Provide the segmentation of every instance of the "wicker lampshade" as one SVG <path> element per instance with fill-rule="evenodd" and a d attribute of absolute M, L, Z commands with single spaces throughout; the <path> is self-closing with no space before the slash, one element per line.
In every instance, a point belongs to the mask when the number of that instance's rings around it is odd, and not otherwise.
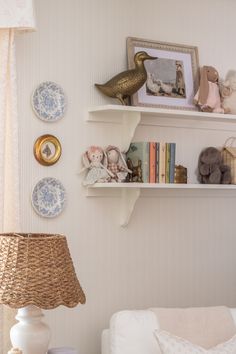
<path fill-rule="evenodd" d="M 0 303 L 7 305 L 13 308 L 20 308 L 31 304 L 43 309 L 51 309 L 63 305 L 69 307 L 73 307 L 80 303 L 84 304 L 86 300 L 84 293 L 76 276 L 74 268 L 67 244 L 66 237 L 62 235 L 46 234 L 39 234 L 9 233 L 7 234 L 0 234 Z"/>

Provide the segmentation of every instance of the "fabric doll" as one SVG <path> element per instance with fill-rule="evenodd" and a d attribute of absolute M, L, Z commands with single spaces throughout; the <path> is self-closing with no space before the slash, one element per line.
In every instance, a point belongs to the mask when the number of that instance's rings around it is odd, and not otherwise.
<path fill-rule="evenodd" d="M 82 159 L 84 165 L 84 169 L 88 169 L 88 172 L 83 183 L 86 187 L 86 185 L 91 185 L 97 182 L 109 182 L 114 176 L 107 168 L 107 158 L 106 154 L 102 148 L 97 146 L 90 146 L 87 151 L 83 154 Z"/>
<path fill-rule="evenodd" d="M 221 93 L 223 100 L 222 104 L 224 108 L 224 109 L 228 111 L 228 113 L 236 114 L 236 72 L 235 70 L 231 70 L 227 73 L 226 78 L 226 79 L 222 84 L 221 89 Z"/>
<path fill-rule="evenodd" d="M 108 146 L 105 150 L 107 157 L 108 162 L 107 166 L 108 170 L 114 174 L 114 176 L 111 180 L 111 182 L 124 182 L 126 179 L 128 172 L 133 172 L 128 169 L 128 168 L 125 160 L 119 148 L 114 146 Z"/>
<path fill-rule="evenodd" d="M 198 105 L 202 111 L 207 112 L 222 113 L 226 113 L 222 106 L 220 92 L 218 83 L 219 77 L 217 70 L 213 67 L 209 66 L 205 66 L 201 69 L 200 82 L 200 86 L 197 93 L 194 98 L 194 103 Z"/>

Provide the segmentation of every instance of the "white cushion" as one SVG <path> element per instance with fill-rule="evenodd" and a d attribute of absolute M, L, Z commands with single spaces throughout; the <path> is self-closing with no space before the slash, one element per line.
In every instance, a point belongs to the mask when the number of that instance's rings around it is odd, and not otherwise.
<path fill-rule="evenodd" d="M 155 314 L 149 310 L 138 310 L 136 311 L 123 311 L 115 313 L 112 317 L 110 321 L 110 336 L 111 354 L 161 354 L 154 336 L 154 330 L 159 328 Z"/>
<path fill-rule="evenodd" d="M 155 331 L 155 334 L 162 352 L 162 354 L 177 354 L 175 353 L 182 354 L 236 354 L 236 335 L 226 342 L 222 343 L 211 349 L 207 350 L 188 341 L 182 338 L 176 336 L 165 331 Z"/>

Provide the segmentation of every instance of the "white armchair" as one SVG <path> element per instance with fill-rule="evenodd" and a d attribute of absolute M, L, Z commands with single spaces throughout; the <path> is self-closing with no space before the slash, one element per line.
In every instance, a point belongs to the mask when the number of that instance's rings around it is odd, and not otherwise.
<path fill-rule="evenodd" d="M 160 350 L 157 344 L 157 340 L 154 336 L 155 329 L 160 329 L 158 318 L 154 311 L 150 309 L 151 310 L 144 310 L 122 311 L 115 313 L 111 318 L 109 328 L 104 330 L 102 334 L 102 354 L 160 354 Z M 234 309 L 230 309 L 230 313 L 233 319 L 233 323 L 236 325 L 236 308 Z"/>

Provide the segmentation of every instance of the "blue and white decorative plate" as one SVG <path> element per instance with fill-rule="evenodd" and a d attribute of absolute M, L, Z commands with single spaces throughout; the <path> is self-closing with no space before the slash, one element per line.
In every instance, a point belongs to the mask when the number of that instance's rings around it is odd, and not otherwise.
<path fill-rule="evenodd" d="M 41 216 L 49 218 L 55 217 L 61 213 L 64 208 L 66 200 L 66 192 L 64 187 L 60 181 L 54 178 L 47 177 L 40 180 L 35 186 L 33 190 L 32 197 L 32 203 L 33 207 L 37 213 Z"/>
<path fill-rule="evenodd" d="M 33 93 L 32 98 L 32 106 L 34 111 L 38 118 L 44 121 L 49 122 L 54 122 L 60 119 L 64 116 L 66 108 L 66 99 L 65 94 L 62 88 L 57 84 L 53 82 L 48 81 L 42 83 L 37 87 Z"/>

